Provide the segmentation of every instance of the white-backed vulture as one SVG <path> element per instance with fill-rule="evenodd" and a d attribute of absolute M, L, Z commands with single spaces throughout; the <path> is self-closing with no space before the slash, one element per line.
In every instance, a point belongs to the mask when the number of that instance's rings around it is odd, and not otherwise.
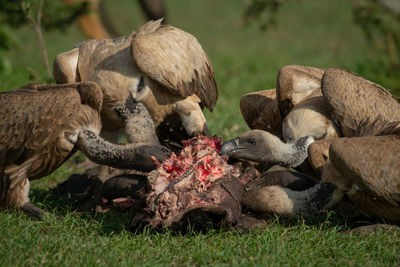
<path fill-rule="evenodd" d="M 154 168 L 151 155 L 162 160 L 169 156 L 169 150 L 157 144 L 137 142 L 135 144 L 121 145 L 111 144 L 100 137 L 101 123 L 99 113 L 101 109 L 103 99 L 100 87 L 95 82 L 83 82 L 83 83 L 60 85 L 29 85 L 10 92 L 0 93 L 0 208 L 18 207 L 37 216 L 41 217 L 42 211 L 31 204 L 28 196 L 30 180 L 38 179 L 50 174 L 68 159 L 78 149 L 94 162 L 121 168 L 133 168 L 148 171 Z M 152 122 L 146 109 L 129 99 L 116 106 L 116 113 L 121 115 L 124 121 L 129 121 L 129 117 L 147 117 L 141 121 Z M 135 127 L 127 125 L 128 133 L 135 134 Z"/>
<path fill-rule="evenodd" d="M 400 126 L 390 135 L 384 136 L 341 138 L 332 140 L 329 150 L 329 160 L 323 168 L 322 181 L 318 182 L 304 190 L 293 189 L 284 184 L 279 183 L 280 176 L 276 178 L 275 184 L 262 176 L 247 184 L 249 190 L 244 193 L 242 200 L 244 206 L 260 212 L 273 213 L 289 216 L 309 216 L 329 209 L 341 200 L 345 194 L 364 216 L 382 218 L 392 221 L 400 221 Z M 304 178 L 298 179 L 297 184 L 304 184 Z"/>
<path fill-rule="evenodd" d="M 326 71 L 323 77 L 322 82 L 323 92 L 333 120 L 345 137 L 359 137 L 364 136 L 387 135 L 388 127 L 384 128 L 389 123 L 400 121 L 400 103 L 399 99 L 394 97 L 383 87 L 353 73 L 342 69 L 332 68 Z M 329 147 L 332 140 L 321 140 L 313 143 L 309 148 L 309 155 L 308 160 L 314 169 L 321 168 L 328 161 Z"/>
<path fill-rule="evenodd" d="M 283 139 L 286 143 L 269 132 L 251 131 L 233 140 L 227 142 L 222 151 L 228 155 L 236 149 L 234 157 L 238 157 L 240 153 L 245 153 L 245 147 L 238 146 L 241 137 L 245 138 L 241 144 L 245 146 L 245 141 L 250 138 L 255 140 L 255 135 L 259 135 L 258 140 L 269 144 L 257 143 L 255 147 L 265 147 L 271 150 L 263 152 L 263 158 L 256 158 L 258 153 L 250 152 L 251 158 L 246 159 L 257 161 L 286 156 L 286 162 L 282 162 L 286 167 L 289 161 L 296 164 L 289 167 L 296 167 L 298 160 L 307 158 L 307 153 L 299 154 L 305 151 L 303 147 L 294 144 L 310 145 L 310 142 L 300 142 L 306 137 L 312 137 L 316 140 L 336 138 L 340 136 L 352 137 L 362 124 L 364 128 L 374 121 L 385 122 L 400 121 L 400 102 L 382 87 L 346 70 L 332 68 L 325 71 L 321 80 L 322 92 L 323 96 L 309 96 L 319 94 L 315 79 L 311 80 L 310 75 L 301 76 L 308 68 L 299 66 L 289 66 L 282 69 L 278 76 L 278 105 L 283 115 L 292 107 L 283 120 L 282 129 Z M 275 115 L 276 109 L 272 109 L 270 113 L 269 122 Z M 324 151 L 314 152 L 328 154 L 326 145 Z M 291 91 L 281 84 L 291 85 Z M 283 87 L 285 93 L 283 97 L 279 95 Z M 308 91 L 304 88 L 311 84 Z M 296 78 L 283 79 L 287 76 Z M 292 101 L 297 98 L 297 104 Z M 245 106 L 241 101 L 241 107 Z M 288 152 L 292 155 L 288 158 Z M 231 145 L 230 142 L 237 142 Z M 313 150 L 317 149 L 316 145 Z M 288 92 L 292 92 L 291 96 Z"/>
<path fill-rule="evenodd" d="M 329 110 L 321 91 L 321 80 L 325 70 L 317 68 L 303 66 L 291 65 L 282 68 L 279 72 L 277 78 L 276 90 L 274 89 L 256 92 L 245 95 L 241 98 L 240 106 L 243 117 L 251 129 L 257 129 L 265 131 L 252 131 L 242 136 L 244 143 L 248 137 L 252 139 L 254 135 L 260 135 L 269 144 L 265 147 L 271 151 L 265 154 L 263 160 L 269 160 L 267 165 L 280 164 L 284 166 L 297 167 L 307 158 L 307 149 L 309 144 L 315 140 L 336 138 L 340 136 L 340 132 L 331 119 Z M 278 160 L 273 160 L 274 156 L 282 158 Z M 225 148 L 223 151 L 229 154 Z M 235 141 L 240 142 L 240 138 Z"/>
<path fill-rule="evenodd" d="M 309 151 L 309 159 L 315 167 L 322 167 L 322 181 L 305 190 L 295 191 L 280 185 L 263 184 L 262 177 L 255 184 L 245 195 L 253 200 L 245 202 L 248 207 L 266 212 L 274 212 L 285 215 L 311 215 L 322 210 L 328 209 L 342 199 L 343 195 L 347 195 L 365 216 L 382 218 L 400 222 L 400 102 L 382 87 L 346 70 L 332 68 L 326 71 L 322 80 L 322 91 L 330 109 L 333 119 L 346 137 L 328 140 L 317 141 L 311 144 Z M 253 149 L 263 147 L 258 143 Z"/>
<path fill-rule="evenodd" d="M 175 27 L 161 24 L 161 20 L 149 22 L 128 36 L 113 39 L 89 40 L 81 43 L 74 49 L 58 55 L 54 60 L 53 71 L 57 83 L 64 83 L 80 81 L 96 81 L 100 86 L 104 96 L 101 114 L 104 131 L 112 133 L 116 142 L 115 134 L 119 129 L 123 129 L 123 124 L 120 118 L 114 113 L 114 105 L 127 97 L 129 91 L 135 100 L 144 103 L 153 120 L 156 127 L 170 114 L 178 114 L 182 124 L 188 134 L 193 135 L 198 132 L 209 133 L 206 121 L 202 109 L 203 105 L 212 110 L 216 102 L 218 95 L 217 86 L 213 74 L 213 70 L 208 57 L 194 36 Z"/>

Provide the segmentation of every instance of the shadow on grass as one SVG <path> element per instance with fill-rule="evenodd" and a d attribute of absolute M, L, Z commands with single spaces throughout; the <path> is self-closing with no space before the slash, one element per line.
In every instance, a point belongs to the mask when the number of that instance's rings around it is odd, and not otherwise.
<path fill-rule="evenodd" d="M 68 196 L 62 197 L 58 196 L 54 193 L 52 188 L 46 189 L 33 188 L 30 193 L 32 202 L 37 206 L 50 212 L 50 213 L 61 217 L 60 220 L 71 215 L 78 216 L 82 219 L 90 223 L 93 221 L 101 225 L 101 229 L 100 234 L 104 235 L 117 234 L 121 233 L 123 231 L 129 231 L 129 224 L 135 212 L 134 210 L 129 210 L 123 211 L 113 208 L 104 213 L 96 212 L 94 208 L 95 206 L 85 209 L 82 208 L 82 203 L 71 201 Z"/>
<path fill-rule="evenodd" d="M 357 227 L 374 224 L 394 224 L 383 220 L 367 218 L 360 215 L 354 215 L 354 208 L 350 206 L 346 209 L 342 209 L 319 214 L 315 216 L 307 218 L 296 218 L 292 219 L 275 215 L 268 216 L 251 213 L 251 217 L 264 223 L 261 227 L 247 227 L 243 228 L 237 227 L 222 226 L 199 230 L 190 225 L 185 229 L 178 231 L 174 231 L 167 229 L 159 231 L 155 230 L 148 226 L 141 227 L 132 232 L 130 225 L 132 218 L 136 211 L 131 209 L 124 211 L 114 208 L 105 213 L 101 213 L 97 212 L 93 209 L 85 211 L 81 211 L 81 203 L 71 201 L 66 198 L 59 197 L 54 194 L 52 189 L 43 189 L 35 188 L 31 190 L 31 199 L 34 204 L 43 209 L 47 210 L 51 213 L 61 217 L 61 219 L 70 215 L 77 216 L 81 219 L 89 223 L 94 222 L 100 226 L 99 234 L 108 236 L 115 234 L 119 234 L 124 231 L 133 233 L 133 235 L 152 234 L 193 235 L 201 233 L 213 234 L 211 233 L 231 230 L 240 234 L 252 230 L 264 230 L 277 225 L 284 228 L 289 228 L 304 225 L 324 231 L 330 229 L 334 229 L 340 232 L 346 232 Z M 243 214 L 250 215 L 249 211 L 244 210 Z"/>

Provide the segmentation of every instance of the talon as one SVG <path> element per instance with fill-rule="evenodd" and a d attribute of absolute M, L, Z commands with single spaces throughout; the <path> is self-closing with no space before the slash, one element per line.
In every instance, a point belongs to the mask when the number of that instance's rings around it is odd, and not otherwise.
<path fill-rule="evenodd" d="M 32 204 L 33 203 L 27 202 L 21 206 L 21 210 L 22 210 L 27 213 L 34 216 L 35 217 L 39 219 L 42 219 L 44 214 L 48 213 L 47 212 L 47 211 L 41 209 Z"/>

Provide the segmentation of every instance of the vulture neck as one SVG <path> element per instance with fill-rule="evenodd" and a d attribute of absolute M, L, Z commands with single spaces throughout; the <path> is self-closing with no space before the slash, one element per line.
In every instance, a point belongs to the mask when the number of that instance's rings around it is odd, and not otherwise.
<path fill-rule="evenodd" d="M 129 144 L 125 145 L 113 144 L 105 140 L 90 130 L 82 130 L 79 135 L 77 143 L 78 147 L 89 159 L 98 164 L 111 166 L 115 168 L 128 169 L 134 169 L 142 171 L 150 171 L 154 169 L 154 165 L 150 157 L 146 155 L 146 151 L 150 148 L 136 144 Z"/>
<path fill-rule="evenodd" d="M 299 191 L 279 185 L 270 185 L 245 192 L 242 197 L 241 201 L 244 206 L 257 211 L 262 211 L 291 217 L 304 216 L 311 216 L 328 209 L 338 202 L 343 197 L 344 191 L 340 190 L 332 183 L 320 182 L 310 187 Z"/>
<path fill-rule="evenodd" d="M 293 142 L 285 143 L 279 140 L 279 141 L 276 145 L 277 148 L 275 154 L 273 155 L 274 163 L 285 167 L 289 167 L 293 168 L 298 166 L 303 163 L 308 156 L 308 148 L 311 143 L 315 141 L 314 137 L 309 136 L 307 137 L 303 137 Z"/>
<path fill-rule="evenodd" d="M 143 103 L 134 101 L 130 95 L 127 100 L 124 104 L 120 106 L 115 108 L 118 114 L 124 122 L 125 128 L 125 132 L 129 143 L 139 143 L 160 144 L 157 136 L 155 130 L 154 124 L 152 118 L 149 113 L 147 109 Z"/>
<path fill-rule="evenodd" d="M 311 216 L 322 211 L 326 211 L 338 202 L 343 196 L 344 192 L 338 189 L 334 184 L 330 183 L 321 182 L 305 190 L 301 191 L 297 191 L 291 190 L 287 188 L 281 188 L 287 194 L 288 198 L 292 205 L 292 209 L 291 214 L 298 216 Z"/>

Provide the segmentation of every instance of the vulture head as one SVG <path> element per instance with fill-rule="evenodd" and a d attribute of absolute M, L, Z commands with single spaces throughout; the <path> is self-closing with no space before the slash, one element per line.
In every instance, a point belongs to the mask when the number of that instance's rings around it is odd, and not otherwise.
<path fill-rule="evenodd" d="M 315 138 L 311 136 L 303 137 L 291 143 L 285 143 L 276 136 L 273 135 L 268 132 L 260 130 L 251 130 L 239 136 L 224 143 L 221 149 L 221 154 L 234 158 L 249 160 L 266 164 L 268 167 L 276 164 L 287 167 L 298 167 L 307 157 L 307 149 L 310 144 L 315 141 Z"/>
<path fill-rule="evenodd" d="M 206 120 L 202 111 L 202 107 L 206 107 L 212 111 L 218 97 L 218 91 L 212 67 L 208 57 L 195 37 L 188 33 L 170 25 L 162 24 L 162 19 L 148 22 L 130 35 L 114 39 L 88 40 L 77 45 L 75 49 L 59 54 L 55 59 L 53 67 L 54 76 L 58 84 L 79 81 L 94 81 L 101 87 L 103 95 L 103 104 L 101 114 L 103 125 L 102 131 L 113 133 L 125 128 L 125 123 L 115 111 L 115 108 L 121 105 L 130 94 L 136 102 L 143 103 L 151 117 L 156 129 L 168 116 L 175 115 L 184 131 L 191 136 L 199 132 L 209 134 Z"/>

